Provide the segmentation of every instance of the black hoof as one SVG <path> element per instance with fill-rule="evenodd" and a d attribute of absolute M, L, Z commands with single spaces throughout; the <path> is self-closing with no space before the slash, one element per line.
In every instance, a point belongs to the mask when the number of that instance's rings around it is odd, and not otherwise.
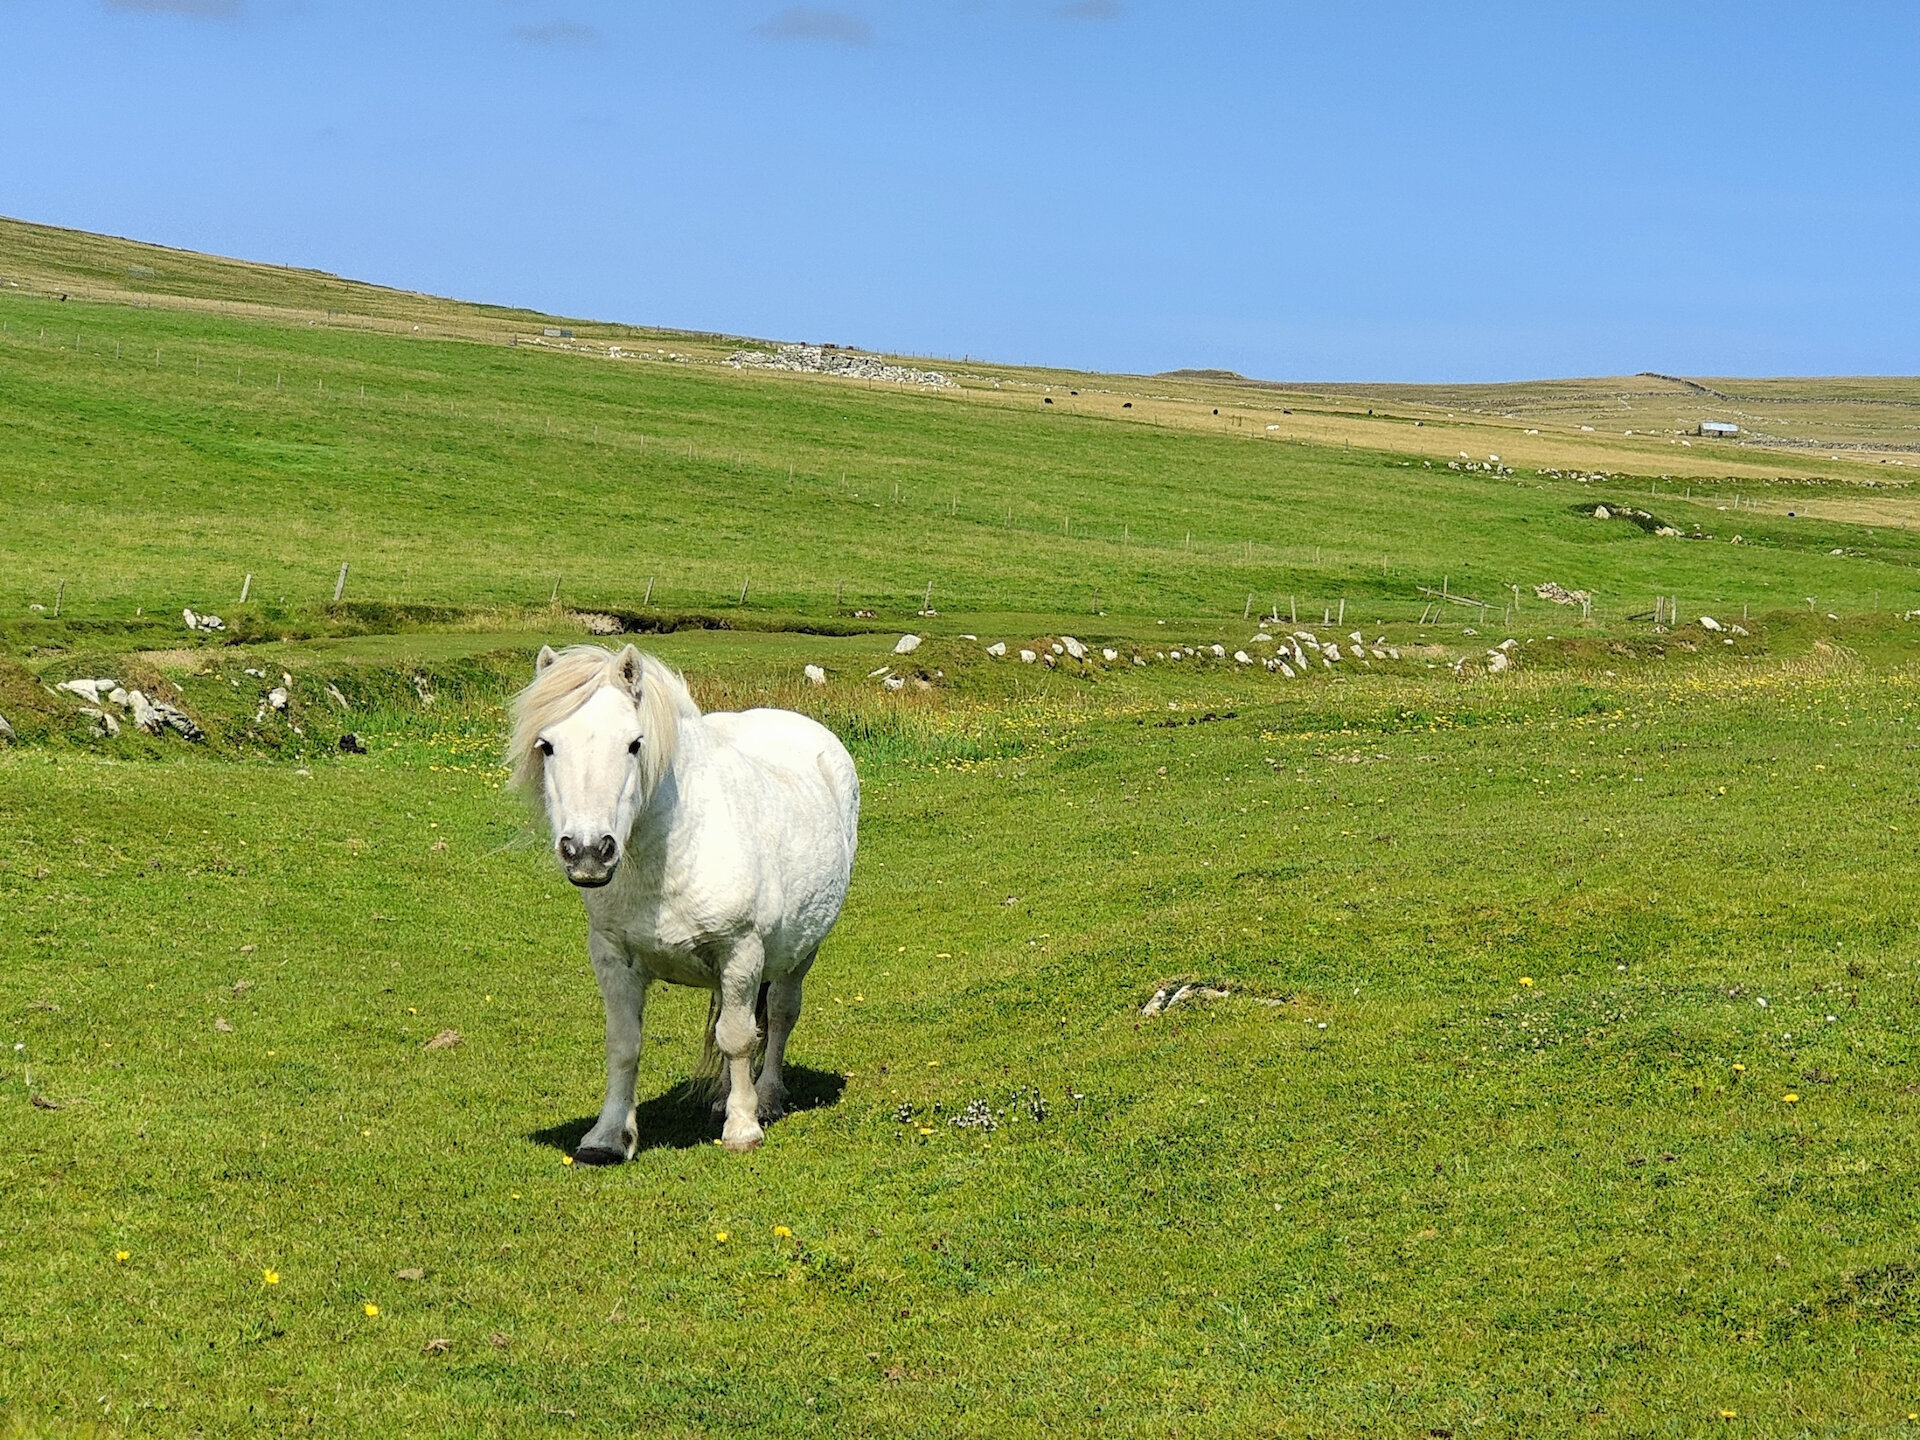
<path fill-rule="evenodd" d="M 623 1152 L 607 1148 L 581 1146 L 574 1154 L 575 1163 L 593 1166 L 602 1166 L 615 1165 L 626 1162 L 627 1157 Z"/>

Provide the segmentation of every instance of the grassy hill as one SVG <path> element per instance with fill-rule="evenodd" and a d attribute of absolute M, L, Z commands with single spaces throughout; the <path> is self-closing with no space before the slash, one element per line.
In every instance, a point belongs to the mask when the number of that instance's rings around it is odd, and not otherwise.
<path fill-rule="evenodd" d="M 352 1433 L 866 1435 L 1886 1435 L 1920 1414 L 1915 892 L 1915 542 L 1902 466 L 1581 430 L 1613 381 L 1458 391 L 1269 388 L 1223 376 L 1099 377 L 966 364 L 945 389 L 729 366 L 739 342 L 557 320 L 7 222 L 0 233 L 0 607 L 0 1011 L 9 1066 L 0 1085 L 0 1387 L 8 1435 Z M 685 671 L 708 707 L 780 703 L 816 713 L 849 743 L 864 781 L 861 859 L 846 914 L 814 973 L 791 1054 L 799 1104 L 751 1157 L 726 1156 L 689 1077 L 705 998 L 671 989 L 649 1006 L 639 1155 L 611 1172 L 564 1163 L 599 1103 L 601 1022 L 578 909 L 498 766 L 504 708 L 538 648 L 617 626 Z M 182 706 L 204 738 L 105 727 L 61 681 L 106 676 Z M 1266 669 L 1250 604 L 1342 649 L 1297 678 Z M 1593 592 L 1592 615 L 1535 596 L 1542 581 Z M 1190 983 L 1214 990 L 1148 1016 L 1149 998 Z M 187 632 L 183 606 L 220 613 L 225 630 Z M 1115 652 L 1055 658 L 1063 631 Z M 993 639 L 1048 659 L 992 659 Z"/>
<path fill-rule="evenodd" d="M 262 605 L 301 608 L 328 601 L 342 561 L 355 599 L 477 607 L 524 606 L 553 596 L 600 608 L 677 607 L 754 609 L 813 615 L 864 608 L 911 613 L 931 594 L 942 612 L 1086 615 L 1100 609 L 1122 627 L 1159 619 L 1223 620 L 1256 605 L 1310 615 L 1347 602 L 1369 621 L 1414 621 L 1428 608 L 1423 586 L 1502 605 L 1519 589 L 1517 626 L 1548 630 L 1561 616 L 1530 599 L 1542 581 L 1593 592 L 1606 626 L 1674 594 L 1686 609 L 1816 604 L 1839 613 L 1920 605 L 1904 489 L 1774 475 L 1763 481 L 1611 470 L 1598 481 L 1538 472 L 1579 470 L 1577 445 L 1532 463 L 1508 449 L 1432 458 L 1425 425 L 1380 419 L 1364 443 L 1329 444 L 1252 426 L 1245 406 L 1204 428 L 1166 402 L 1024 373 L 936 392 L 726 366 L 723 345 L 667 350 L 629 338 L 619 357 L 546 338 L 532 318 L 234 262 L 155 256 L 142 283 L 196 303 L 130 305 L 121 291 L 63 301 L 40 293 L 58 277 L 107 277 L 139 250 L 11 224 L 0 232 L 0 270 L 38 277 L 36 294 L 0 292 L 0 484 L 22 501 L 0 547 L 8 609 L 50 603 L 65 580 L 67 612 L 95 618 L 185 607 L 232 609 L 247 574 Z M 1676 543 L 1578 513 L 1599 503 L 1641 507 L 1692 539 Z M 421 333 L 368 323 L 367 315 L 421 317 Z M 1738 557 L 1713 553 L 1739 535 Z"/>

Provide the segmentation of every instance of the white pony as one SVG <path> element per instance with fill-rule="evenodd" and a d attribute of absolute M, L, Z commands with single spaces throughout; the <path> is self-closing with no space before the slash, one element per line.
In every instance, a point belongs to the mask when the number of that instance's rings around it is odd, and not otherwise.
<path fill-rule="evenodd" d="M 631 1159 L 637 1144 L 635 1092 L 645 998 L 655 978 L 713 991 L 706 1054 L 719 1056 L 725 1146 L 742 1152 L 763 1141 L 762 1122 L 784 1110 L 783 1051 L 801 1009 L 803 979 L 842 908 L 856 851 L 860 787 L 850 756 L 832 733 L 806 716 L 773 708 L 703 716 L 680 677 L 651 655 L 579 644 L 558 653 L 542 647 L 532 682 L 516 697 L 510 753 L 516 786 L 543 805 L 561 868 L 580 890 L 589 921 L 588 951 L 605 1003 L 607 1086 L 602 1112 L 575 1152 L 580 1163 L 609 1164 Z M 766 1021 L 764 1061 L 757 1083 L 751 1069 L 762 1002 Z"/>

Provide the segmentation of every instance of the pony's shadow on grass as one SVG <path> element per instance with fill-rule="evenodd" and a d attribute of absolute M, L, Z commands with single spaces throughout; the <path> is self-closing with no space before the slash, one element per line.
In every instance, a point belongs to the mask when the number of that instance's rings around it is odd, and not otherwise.
<path fill-rule="evenodd" d="M 712 1114 L 710 1099 L 689 1085 L 683 1085 L 638 1105 L 636 1112 L 638 1139 L 636 1155 L 658 1149 L 686 1149 L 710 1144 L 720 1136 L 721 1122 Z M 788 1091 L 787 1113 L 832 1107 L 840 1101 L 846 1087 L 846 1076 L 790 1063 L 783 1071 Z M 598 1117 L 590 1114 L 531 1132 L 526 1139 L 571 1155 Z M 768 1128 L 779 1125 L 775 1119 Z"/>

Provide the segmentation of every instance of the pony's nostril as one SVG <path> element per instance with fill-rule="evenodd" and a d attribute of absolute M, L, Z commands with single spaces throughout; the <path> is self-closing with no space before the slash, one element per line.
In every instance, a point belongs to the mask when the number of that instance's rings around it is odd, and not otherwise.
<path fill-rule="evenodd" d="M 610 834 L 606 834 L 601 837 L 595 848 L 597 856 L 601 863 L 610 865 L 614 860 L 617 846 L 614 836 Z"/>
<path fill-rule="evenodd" d="M 561 859 L 568 864 L 576 863 L 581 853 L 581 846 L 570 836 L 561 836 L 558 842 L 558 849 Z"/>

